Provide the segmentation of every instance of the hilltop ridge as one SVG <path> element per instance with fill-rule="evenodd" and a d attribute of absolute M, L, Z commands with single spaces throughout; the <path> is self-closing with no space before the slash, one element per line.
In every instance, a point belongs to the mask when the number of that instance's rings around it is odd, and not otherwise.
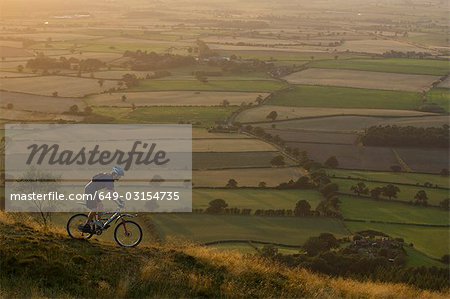
<path fill-rule="evenodd" d="M 18 216 L 1 212 L 0 217 L 0 237 L 2 245 L 0 249 L 0 266 L 2 270 L 0 278 L 0 298 L 47 297 L 72 298 L 77 297 L 94 298 L 179 297 L 232 297 L 349 298 L 446 298 L 448 294 L 420 290 L 405 285 L 354 281 L 349 279 L 333 278 L 312 273 L 302 269 L 291 269 L 273 263 L 256 256 L 246 255 L 236 252 L 225 252 L 190 244 L 171 244 L 144 246 L 132 249 L 126 249 L 95 241 L 79 241 L 68 238 L 62 228 L 50 228 L 44 229 L 22 214 L 19 222 Z"/>

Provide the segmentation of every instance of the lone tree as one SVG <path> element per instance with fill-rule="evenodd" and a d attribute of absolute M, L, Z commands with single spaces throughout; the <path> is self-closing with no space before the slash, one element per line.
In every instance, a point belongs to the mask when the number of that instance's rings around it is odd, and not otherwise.
<path fill-rule="evenodd" d="M 440 173 L 441 176 L 449 176 L 449 169 L 445 168 L 441 170 Z"/>
<path fill-rule="evenodd" d="M 337 156 L 332 156 L 330 157 L 326 160 L 324 164 L 326 167 L 333 168 L 337 168 L 339 165 L 339 163 L 336 157 Z"/>
<path fill-rule="evenodd" d="M 195 77 L 199 82 L 206 83 L 208 82 L 208 78 L 202 73 L 200 72 L 196 72 Z"/>
<path fill-rule="evenodd" d="M 79 108 L 78 105 L 73 105 L 69 108 L 69 112 L 75 114 L 79 112 Z"/>
<path fill-rule="evenodd" d="M 225 99 L 225 100 L 222 101 L 222 105 L 223 107 L 227 107 L 231 104 L 230 103 L 229 101 Z"/>
<path fill-rule="evenodd" d="M 320 189 L 320 191 L 326 198 L 330 198 L 330 197 L 334 196 L 339 189 L 339 186 L 335 183 L 328 183 Z"/>
<path fill-rule="evenodd" d="M 229 206 L 228 205 L 223 199 L 215 199 L 209 202 L 209 206 L 206 210 L 206 213 L 214 214 L 218 214 L 223 213 L 224 209 Z"/>
<path fill-rule="evenodd" d="M 397 186 L 390 184 L 388 184 L 383 188 L 382 195 L 388 197 L 389 199 L 396 198 L 397 198 L 397 193 L 401 191 L 400 190 Z"/>
<path fill-rule="evenodd" d="M 369 193 L 369 189 L 368 188 L 364 182 L 358 182 L 356 185 L 352 186 L 351 186 L 350 190 L 359 196 L 362 194 L 366 195 L 367 194 Z"/>
<path fill-rule="evenodd" d="M 103 79 L 99 79 L 98 82 L 99 86 L 102 87 L 103 87 L 104 83 L 104 80 Z"/>
<path fill-rule="evenodd" d="M 311 207 L 308 201 L 304 200 L 299 200 L 296 204 L 296 205 L 294 209 L 294 215 L 297 216 L 309 216 L 311 213 Z"/>
<path fill-rule="evenodd" d="M 445 198 L 447 199 L 442 200 L 439 204 L 440 207 L 446 210 L 449 210 L 450 208 L 450 200 L 449 198 Z"/>
<path fill-rule="evenodd" d="M 121 99 L 123 103 L 124 102 L 127 100 L 127 96 L 126 95 L 122 95 Z"/>
<path fill-rule="evenodd" d="M 23 72 L 24 68 L 24 66 L 23 65 L 19 65 L 18 64 L 17 69 L 19 72 Z"/>
<path fill-rule="evenodd" d="M 261 95 L 258 95 L 256 99 L 257 104 L 260 105 L 261 105 L 264 99 L 263 98 Z"/>
<path fill-rule="evenodd" d="M 92 114 L 93 110 L 91 106 L 87 106 L 84 108 L 84 112 L 87 116 L 88 115 Z"/>
<path fill-rule="evenodd" d="M 375 187 L 374 189 L 370 190 L 370 194 L 371 198 L 375 199 L 379 199 L 379 198 L 383 192 L 383 188 L 379 187 Z"/>
<path fill-rule="evenodd" d="M 237 188 L 238 184 L 236 180 L 234 179 L 229 179 L 228 183 L 226 185 L 227 188 Z"/>
<path fill-rule="evenodd" d="M 330 250 L 332 248 L 337 248 L 339 245 L 339 241 L 332 234 L 328 233 L 323 233 L 317 237 L 311 237 L 307 240 L 303 246 L 303 247 L 309 256 L 315 256 L 322 252 Z"/>
<path fill-rule="evenodd" d="M 280 155 L 273 157 L 272 160 L 270 162 L 272 166 L 281 166 L 285 165 L 284 156 Z"/>
<path fill-rule="evenodd" d="M 266 182 L 262 181 L 260 183 L 259 181 L 258 187 L 261 188 L 266 188 L 267 185 Z"/>
<path fill-rule="evenodd" d="M 136 75 L 135 74 L 131 74 L 127 73 L 122 76 L 122 80 L 125 84 L 127 88 L 134 87 L 132 86 L 137 86 L 139 83 L 139 81 Z"/>
<path fill-rule="evenodd" d="M 61 178 L 60 176 L 54 175 L 49 172 L 42 171 L 34 167 L 30 167 L 21 177 L 19 177 L 14 188 L 15 192 L 31 194 L 31 193 L 42 194 L 52 192 L 56 192 L 60 189 Z M 36 209 L 40 216 L 41 223 L 46 227 L 51 218 L 51 211 L 55 209 L 55 203 L 51 201 L 45 200 L 40 201 L 32 201 Z"/>
<path fill-rule="evenodd" d="M 55 90 L 52 94 L 53 97 L 58 97 L 58 92 L 56 91 Z"/>
<path fill-rule="evenodd" d="M 427 199 L 428 201 L 428 197 L 425 191 L 423 190 L 419 190 L 416 194 L 414 198 L 415 200 L 415 204 L 418 205 L 427 206 L 428 204 Z"/>
<path fill-rule="evenodd" d="M 270 120 L 275 121 L 277 119 L 278 115 L 279 114 L 275 111 L 271 111 L 266 117 L 266 119 L 272 119 Z"/>

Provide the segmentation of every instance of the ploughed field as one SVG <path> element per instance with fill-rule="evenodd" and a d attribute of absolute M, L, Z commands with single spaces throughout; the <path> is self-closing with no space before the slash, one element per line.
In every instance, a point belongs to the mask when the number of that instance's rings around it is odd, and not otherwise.
<path fill-rule="evenodd" d="M 319 85 L 332 86 L 337 86 L 386 90 L 394 90 L 418 92 L 428 90 L 433 82 L 439 80 L 439 76 L 425 75 L 407 74 L 387 73 L 363 71 L 352 70 L 322 69 L 309 69 L 288 75 L 284 79 L 293 84 Z"/>
<path fill-rule="evenodd" d="M 448 123 L 448 116 L 427 116 L 426 115 L 419 117 L 388 117 L 352 116 L 334 116 L 323 118 L 316 118 L 293 120 L 278 122 L 262 123 L 257 125 L 266 128 L 272 128 L 272 125 L 275 125 L 276 129 L 285 130 L 303 130 L 320 131 L 343 132 L 356 132 L 361 131 L 370 126 L 387 125 L 426 127 L 439 127 Z"/>
<path fill-rule="evenodd" d="M 232 179 L 237 180 L 238 186 L 249 187 L 259 187 L 261 182 L 264 182 L 267 187 L 275 187 L 282 183 L 285 183 L 291 180 L 295 181 L 300 177 L 305 175 L 306 173 L 304 169 L 300 167 L 261 167 L 259 163 L 257 168 L 245 167 L 248 162 L 244 162 L 232 169 L 203 170 L 193 171 L 192 173 L 193 183 L 194 187 L 225 187 L 229 180 Z M 199 164 L 194 163 L 194 167 Z M 230 166 L 234 166 L 231 163 Z"/>
<path fill-rule="evenodd" d="M 36 77 L 14 78 L 0 79 L 0 85 L 3 90 L 32 94 L 50 96 L 57 91 L 57 95 L 63 97 L 82 97 L 89 94 L 94 94 L 103 92 L 113 87 L 117 87 L 117 82 L 105 80 L 101 87 L 96 79 L 61 76 L 40 76 Z"/>
<path fill-rule="evenodd" d="M 414 74 L 435 75 L 442 76 L 448 74 L 449 63 L 443 60 L 417 59 L 411 59 L 391 58 L 389 59 L 334 59 L 314 61 L 311 65 L 311 67 L 318 68 L 343 69 L 354 70 L 375 71 L 382 72 L 395 73 Z"/>
<path fill-rule="evenodd" d="M 192 165 L 193 169 L 204 170 L 219 169 L 242 168 L 270 168 L 272 159 L 279 155 L 279 152 L 273 151 L 256 151 L 258 152 L 250 151 L 222 152 L 194 152 L 192 158 Z M 295 162 L 285 158 L 286 165 L 294 165 Z"/>
<path fill-rule="evenodd" d="M 234 120 L 244 123 L 253 123 L 268 122 L 272 121 L 266 117 L 272 111 L 276 111 L 278 115 L 276 120 L 281 123 L 281 122 L 300 119 L 315 118 L 328 116 L 363 116 L 396 117 L 406 117 L 436 115 L 433 113 L 409 110 L 375 109 L 353 108 L 334 108 L 312 107 L 299 107 L 287 106 L 263 105 L 242 111 Z M 317 120 L 317 122 L 327 124 L 321 119 Z"/>
<path fill-rule="evenodd" d="M 12 104 L 13 106 L 12 110 L 18 110 L 34 112 L 53 113 L 61 113 L 69 111 L 70 107 L 74 105 L 78 105 L 81 110 L 86 106 L 82 100 L 75 98 L 59 98 L 50 96 L 34 95 L 30 94 L 1 91 L 0 92 L 0 106 L 5 107 L 9 104 Z"/>
<path fill-rule="evenodd" d="M 109 94 L 109 93 L 92 96 L 86 100 L 92 105 L 99 106 L 108 106 L 129 107 L 131 103 L 137 106 L 221 106 L 225 100 L 230 105 L 240 105 L 243 103 L 255 103 L 256 98 L 259 96 L 266 97 L 268 93 L 240 92 L 225 92 L 195 91 L 159 91 L 157 92 L 126 92 Z M 125 100 L 123 100 L 123 96 L 125 96 Z"/>
<path fill-rule="evenodd" d="M 383 117 L 379 116 L 345 116 L 315 117 L 286 121 L 281 118 L 271 122 L 267 121 L 260 123 L 250 123 L 256 127 L 261 127 L 273 136 L 278 136 L 285 141 L 285 145 L 293 149 L 297 149 L 301 152 L 306 151 L 309 157 L 317 162 L 324 163 L 330 156 L 335 156 L 339 163 L 338 168 L 361 170 L 389 171 L 393 165 L 400 165 L 406 171 L 433 173 L 438 173 L 449 166 L 448 149 L 439 148 L 364 146 L 359 140 L 359 135 L 363 134 L 364 130 L 372 126 L 387 125 L 425 127 L 439 127 L 448 124 L 448 116 L 428 115 L 409 117 Z M 247 117 L 252 113 L 256 114 L 258 108 L 247 110 L 240 114 L 242 118 Z M 286 110 L 274 110 L 278 111 L 285 111 L 290 108 L 292 114 L 297 109 L 309 109 L 305 108 L 284 107 Z M 261 106 L 269 111 L 267 108 L 279 108 L 274 106 Z"/>

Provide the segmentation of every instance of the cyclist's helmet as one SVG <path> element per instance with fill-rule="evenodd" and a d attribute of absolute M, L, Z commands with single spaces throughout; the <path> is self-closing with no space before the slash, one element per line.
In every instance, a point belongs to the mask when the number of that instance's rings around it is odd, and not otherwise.
<path fill-rule="evenodd" d="M 112 170 L 112 174 L 113 173 L 119 176 L 124 176 L 124 169 L 122 167 L 118 166 L 114 166 Z"/>

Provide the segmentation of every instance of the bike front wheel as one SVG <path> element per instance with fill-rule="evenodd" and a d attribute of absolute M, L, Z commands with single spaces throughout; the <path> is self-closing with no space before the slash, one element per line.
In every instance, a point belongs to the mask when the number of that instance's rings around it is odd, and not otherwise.
<path fill-rule="evenodd" d="M 142 238 L 142 230 L 140 226 L 136 222 L 132 221 L 124 221 L 117 225 L 114 232 L 114 236 L 115 240 L 120 246 L 127 247 L 135 247 L 141 242 Z"/>
<path fill-rule="evenodd" d="M 66 228 L 69 235 L 71 237 L 75 239 L 88 239 L 90 238 L 94 235 L 90 233 L 84 233 L 78 228 L 81 226 L 85 224 L 88 218 L 88 216 L 84 214 L 78 214 L 74 215 L 68 220 Z"/>

